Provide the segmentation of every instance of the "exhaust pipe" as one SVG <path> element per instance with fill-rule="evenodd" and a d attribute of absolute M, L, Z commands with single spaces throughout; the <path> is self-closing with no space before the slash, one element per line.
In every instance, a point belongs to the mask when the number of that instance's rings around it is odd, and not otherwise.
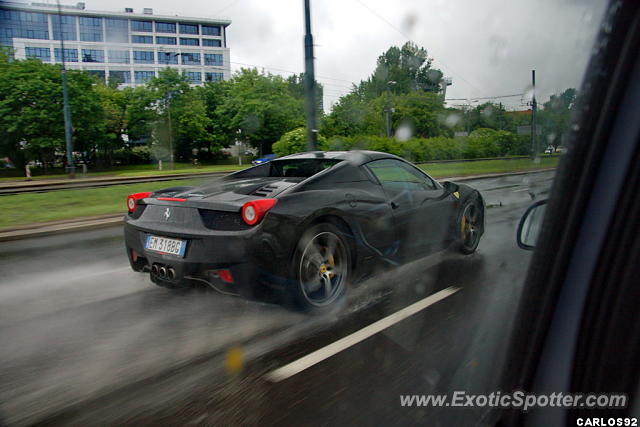
<path fill-rule="evenodd" d="M 163 266 L 159 268 L 159 275 L 161 278 L 165 278 L 166 276 L 167 271 L 165 267 Z"/>
<path fill-rule="evenodd" d="M 167 275 L 169 279 L 174 280 L 176 277 L 176 273 L 174 269 L 170 267 L 170 268 L 167 269 Z"/>
<path fill-rule="evenodd" d="M 159 271 L 158 264 L 153 264 L 151 268 L 152 274 L 156 275 L 156 277 L 159 273 Z"/>

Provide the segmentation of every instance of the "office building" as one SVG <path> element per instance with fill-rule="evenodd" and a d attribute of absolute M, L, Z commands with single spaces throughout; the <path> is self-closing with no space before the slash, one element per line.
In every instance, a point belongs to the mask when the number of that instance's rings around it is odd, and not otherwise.
<path fill-rule="evenodd" d="M 230 78 L 229 51 L 226 38 L 226 28 L 231 24 L 231 20 L 154 15 L 152 9 L 146 8 L 139 14 L 129 7 L 120 12 L 110 12 L 85 10 L 85 3 L 78 3 L 74 6 L 62 5 L 59 10 L 56 4 L 35 3 L 27 4 L 0 1 L 0 44 L 12 48 L 15 59 L 36 58 L 48 63 L 59 63 L 64 59 L 67 69 L 82 69 L 101 78 L 127 85 L 143 84 L 165 67 L 175 68 L 188 77 L 192 84 Z"/>

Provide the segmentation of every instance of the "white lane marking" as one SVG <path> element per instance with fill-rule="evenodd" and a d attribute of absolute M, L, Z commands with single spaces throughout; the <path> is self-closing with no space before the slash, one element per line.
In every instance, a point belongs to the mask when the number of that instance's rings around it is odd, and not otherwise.
<path fill-rule="evenodd" d="M 455 287 L 449 287 L 404 308 L 357 331 L 309 354 L 288 364 L 274 370 L 266 374 L 264 378 L 269 381 L 274 382 L 278 382 L 286 379 L 368 338 L 377 333 L 382 331 L 457 292 L 461 288 Z"/>

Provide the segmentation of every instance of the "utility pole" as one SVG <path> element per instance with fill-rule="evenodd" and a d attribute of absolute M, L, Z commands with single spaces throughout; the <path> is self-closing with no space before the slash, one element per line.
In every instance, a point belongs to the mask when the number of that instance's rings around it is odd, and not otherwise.
<path fill-rule="evenodd" d="M 169 144 L 170 158 L 171 168 L 173 171 L 174 167 L 174 156 L 173 145 L 172 126 L 172 122 L 170 108 L 169 106 L 168 112 L 169 132 Z"/>
<path fill-rule="evenodd" d="M 174 168 L 174 162 L 173 139 L 172 130 L 171 107 L 171 100 L 173 95 L 170 90 L 167 94 L 166 106 L 168 118 L 169 138 L 169 145 L 171 170 L 175 169 Z"/>
<path fill-rule="evenodd" d="M 536 118 L 537 104 L 535 94 L 535 70 L 532 70 L 532 106 L 531 129 L 531 149 L 532 153 L 531 154 L 532 158 L 537 157 L 538 151 L 537 146 L 536 123 Z"/>
<path fill-rule="evenodd" d="M 235 143 L 237 148 L 238 156 L 239 166 L 242 166 L 243 143 L 242 136 L 242 130 L 240 129 L 239 128 L 237 132 L 238 136 Z"/>
<path fill-rule="evenodd" d="M 447 88 L 448 86 L 452 85 L 452 78 L 450 77 L 443 77 L 440 83 L 441 88 L 442 92 L 442 95 L 443 103 L 446 98 L 446 94 Z"/>
<path fill-rule="evenodd" d="M 317 150 L 317 140 L 318 134 L 316 118 L 316 111 L 317 107 L 316 96 L 316 87 L 314 69 L 314 61 L 313 38 L 311 32 L 310 0 L 304 0 L 305 26 L 305 35 L 304 39 L 305 55 L 305 74 L 304 78 L 306 122 L 306 131 L 309 151 L 313 151 Z"/>
<path fill-rule="evenodd" d="M 391 125 L 391 113 L 395 112 L 395 109 L 391 107 L 391 94 L 390 90 L 391 86 L 395 85 L 397 81 L 388 81 L 387 84 L 385 108 L 384 107 L 385 119 L 385 129 L 387 137 L 391 137 L 392 132 Z"/>
<path fill-rule="evenodd" d="M 65 131 L 66 154 L 67 158 L 67 172 L 70 179 L 75 178 L 75 169 L 73 157 L 72 126 L 69 104 L 67 81 L 65 58 L 64 40 L 62 29 L 62 18 L 60 2 L 57 0 L 58 16 L 58 29 L 60 40 L 61 57 L 62 63 L 61 74 L 63 94 L 63 111 Z"/>

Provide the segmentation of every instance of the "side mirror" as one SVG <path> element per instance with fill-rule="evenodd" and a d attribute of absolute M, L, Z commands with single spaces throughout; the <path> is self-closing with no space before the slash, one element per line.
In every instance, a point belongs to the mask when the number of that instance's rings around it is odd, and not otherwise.
<path fill-rule="evenodd" d="M 459 190 L 459 186 L 456 184 L 452 182 L 448 181 L 445 181 L 441 183 L 441 184 L 445 190 L 446 194 L 452 194 L 457 191 Z"/>
<path fill-rule="evenodd" d="M 545 214 L 547 200 L 541 200 L 531 205 L 524 214 L 521 219 L 517 231 L 517 243 L 520 248 L 528 250 L 532 250 L 535 246 Z"/>

